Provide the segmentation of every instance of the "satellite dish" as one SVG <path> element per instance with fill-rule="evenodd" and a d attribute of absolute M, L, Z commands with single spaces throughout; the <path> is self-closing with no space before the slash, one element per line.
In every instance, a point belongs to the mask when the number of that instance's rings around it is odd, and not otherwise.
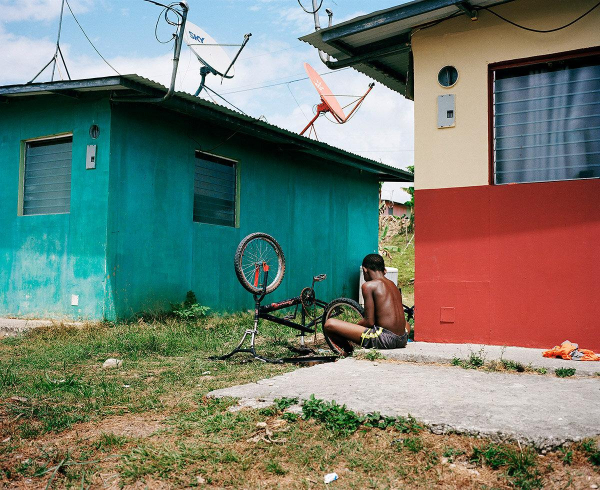
<path fill-rule="evenodd" d="M 304 63 L 304 67 L 311 81 L 319 93 L 323 102 L 327 105 L 330 111 L 339 122 L 344 121 L 346 118 L 343 109 L 329 88 L 318 73 L 308 63 Z"/>
<path fill-rule="evenodd" d="M 229 79 L 235 75 L 234 65 L 237 59 L 249 40 L 251 34 L 246 34 L 241 45 L 224 44 L 220 44 L 205 31 L 198 26 L 188 21 L 186 25 L 186 30 L 184 35 L 184 39 L 189 48 L 193 51 L 199 61 L 202 65 L 200 72 L 202 79 L 199 87 L 195 94 L 197 96 L 205 87 L 206 75 L 211 74 Z M 222 46 L 234 46 L 239 48 L 232 60 Z"/>
<path fill-rule="evenodd" d="M 335 96 L 319 74 L 308 63 L 304 63 L 304 67 L 311 81 L 320 95 L 321 102 L 317 107 L 317 111 L 314 117 L 305 128 L 301 131 L 300 135 L 304 134 L 311 126 L 314 131 L 314 123 L 320 115 L 329 112 L 332 114 L 337 123 L 342 124 L 348 121 L 361 104 L 365 98 L 374 86 L 374 82 L 370 84 L 367 92 L 356 101 L 355 105 L 347 116 L 345 115 L 342 107 Z"/>
<path fill-rule="evenodd" d="M 215 41 L 209 34 L 198 26 L 188 21 L 186 25 L 186 30 L 184 34 L 184 39 L 186 43 L 194 53 L 200 62 L 204 65 L 214 69 L 218 75 L 223 76 L 232 63 L 231 59 L 222 46 Z M 230 72 L 231 76 L 234 76 L 234 67 L 232 66 Z"/>

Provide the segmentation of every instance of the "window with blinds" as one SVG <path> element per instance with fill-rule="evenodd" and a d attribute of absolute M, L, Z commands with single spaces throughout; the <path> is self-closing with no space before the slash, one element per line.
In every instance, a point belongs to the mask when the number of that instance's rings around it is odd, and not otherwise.
<path fill-rule="evenodd" d="M 214 155 L 196 151 L 194 189 L 194 199 L 193 220 L 197 222 L 235 227 L 236 223 L 236 188 L 237 178 L 236 169 L 237 165 L 235 161 L 219 157 Z"/>
<path fill-rule="evenodd" d="M 29 141 L 25 143 L 25 153 L 22 202 L 23 202 L 22 215 L 51 214 L 60 214 L 69 213 L 70 209 L 72 153 L 72 135 L 68 136 L 42 140 Z"/>
<path fill-rule="evenodd" d="M 513 68 L 493 70 L 493 128 L 494 184 L 571 180 L 600 177 L 600 59 L 597 55 L 584 58 L 560 60 Z"/>

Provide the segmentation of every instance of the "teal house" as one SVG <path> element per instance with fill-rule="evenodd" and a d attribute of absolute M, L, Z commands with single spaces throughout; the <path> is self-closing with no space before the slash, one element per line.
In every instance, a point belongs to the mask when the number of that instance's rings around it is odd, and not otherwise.
<path fill-rule="evenodd" d="M 328 279 L 317 286 L 318 295 L 325 300 L 357 294 L 359 264 L 364 255 L 377 250 L 379 181 L 412 181 L 412 174 L 372 161 L 180 92 L 160 104 L 150 100 L 163 97 L 167 88 L 140 77 L 130 75 L 92 79 L 0 87 L 0 316 L 98 320 L 130 317 L 138 312 L 164 310 L 193 290 L 201 303 L 221 312 L 251 308 L 252 298 L 237 281 L 233 265 L 234 252 L 242 237 L 260 230 L 278 239 L 286 255 L 287 271 L 281 287 L 271 295 L 274 300 L 297 294 L 316 274 L 327 273 Z"/>

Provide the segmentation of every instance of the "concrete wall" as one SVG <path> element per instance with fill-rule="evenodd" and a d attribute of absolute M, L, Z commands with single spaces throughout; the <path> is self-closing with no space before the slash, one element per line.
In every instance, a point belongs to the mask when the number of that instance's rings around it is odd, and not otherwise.
<path fill-rule="evenodd" d="M 5 104 L 0 104 L 0 316 L 12 316 L 58 318 L 102 318 L 105 314 L 105 287 L 108 168 L 110 141 L 110 109 L 107 101 L 88 99 L 74 100 L 64 97 L 45 97 L 18 99 L 12 98 Z M 19 176 L 21 164 L 21 147 L 24 140 L 68 132 L 73 134 L 70 214 L 18 216 L 19 188 Z M 97 169 L 86 170 L 85 160 L 87 144 L 98 144 Z M 89 135 L 89 127 L 96 123 L 100 128 L 100 137 L 95 141 Z M 79 295 L 79 306 L 71 306 L 72 294 Z"/>
<path fill-rule="evenodd" d="M 414 109 L 415 127 L 415 189 L 428 189 L 487 185 L 489 181 L 488 160 L 488 64 L 516 59 L 550 54 L 600 45 L 600 8 L 571 27 L 554 33 L 544 34 L 528 32 L 510 25 L 485 11 L 480 12 L 479 20 L 473 22 L 465 15 L 444 22 L 434 27 L 417 31 L 412 38 L 414 59 L 415 97 Z M 572 21 L 595 4 L 590 0 L 519 0 L 492 8 L 499 14 L 522 25 L 538 29 L 554 28 Z M 437 96 L 445 94 L 456 94 L 456 127 L 437 129 Z M 443 88 L 437 82 L 438 71 L 446 65 L 453 65 L 460 73 L 455 87 Z"/>
<path fill-rule="evenodd" d="M 358 267 L 364 255 L 377 250 L 378 204 L 378 182 L 360 171 L 325 162 L 238 134 L 228 139 L 234 131 L 218 129 L 213 124 L 176 115 L 154 107 L 119 105 L 113 108 L 112 154 L 110 184 L 109 252 L 110 290 L 115 299 L 117 316 L 127 316 L 137 312 L 165 309 L 169 302 L 183 301 L 186 291 L 193 290 L 201 303 L 219 311 L 252 308 L 252 297 L 237 281 L 233 265 L 235 249 L 243 237 L 255 231 L 263 231 L 275 237 L 283 247 L 287 264 L 284 282 L 268 299 L 276 300 L 299 294 L 301 288 L 310 285 L 313 274 L 326 273 L 329 278 L 316 286 L 318 297 L 329 300 L 341 295 L 353 297 L 357 295 Z M 240 161 L 240 207 L 239 228 L 194 223 L 192 218 L 194 155 L 196 148 Z"/>

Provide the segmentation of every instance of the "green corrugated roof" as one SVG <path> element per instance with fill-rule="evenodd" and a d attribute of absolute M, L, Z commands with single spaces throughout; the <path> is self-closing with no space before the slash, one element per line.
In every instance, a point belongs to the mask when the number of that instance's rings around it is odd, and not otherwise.
<path fill-rule="evenodd" d="M 264 140 L 278 143 L 282 148 L 292 151 L 301 151 L 316 157 L 357 168 L 374 174 L 382 181 L 413 182 L 413 174 L 404 170 L 398 169 L 332 146 L 326 143 L 313 140 L 266 122 L 183 92 L 175 92 L 172 98 L 159 104 L 166 109 L 186 114 L 192 117 L 211 120 L 221 126 L 235 128 L 241 132 Z M 110 92 L 113 103 L 142 103 L 144 97 L 162 97 L 168 89 L 160 84 L 136 75 L 121 75 L 101 78 L 50 82 L 7 86 L 0 87 L 0 100 L 9 100 L 14 97 L 49 95 L 62 95 L 68 97 L 78 97 L 80 93 L 97 91 Z M 120 97 L 130 99 L 138 96 L 141 102 L 119 102 Z"/>

